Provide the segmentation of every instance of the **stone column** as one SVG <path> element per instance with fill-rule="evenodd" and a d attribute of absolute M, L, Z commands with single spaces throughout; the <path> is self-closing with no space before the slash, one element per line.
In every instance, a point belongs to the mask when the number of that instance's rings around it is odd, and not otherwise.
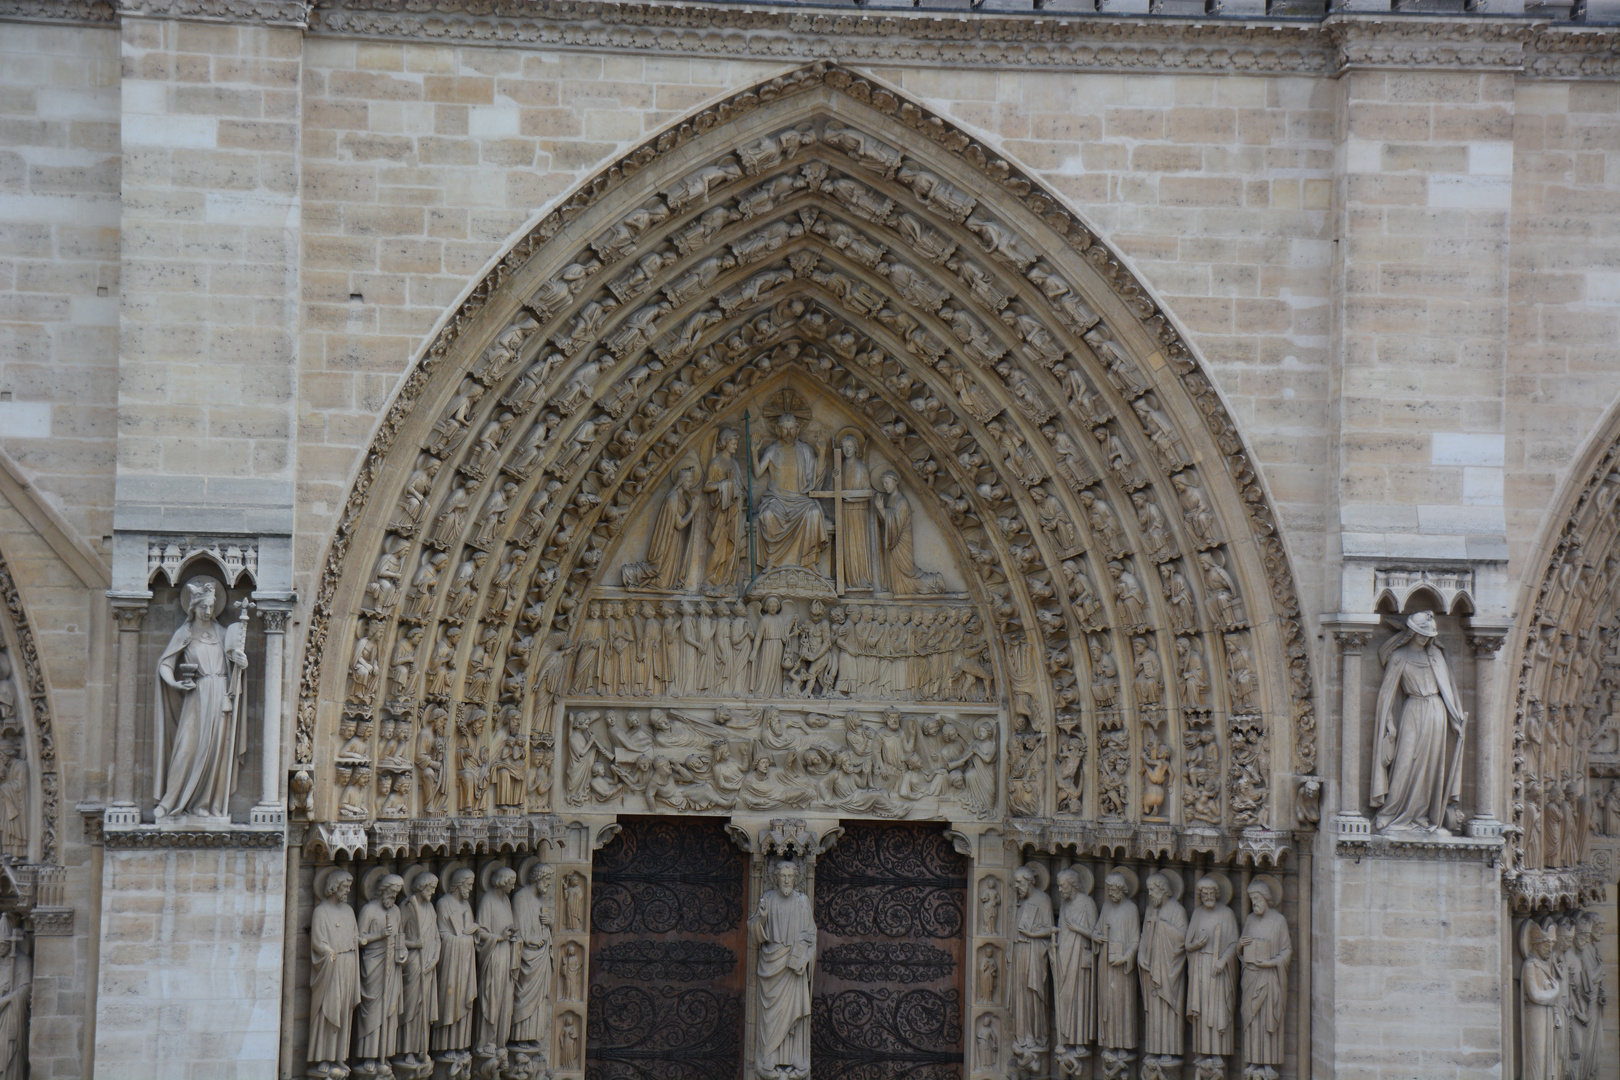
<path fill-rule="evenodd" d="M 1505 824 L 1497 817 L 1498 803 L 1499 744 L 1503 727 L 1498 721 L 1500 709 L 1498 701 L 1499 663 L 1498 654 L 1510 627 L 1503 625 L 1475 625 L 1471 619 L 1467 631 L 1468 642 L 1474 648 L 1476 661 L 1475 714 L 1471 718 L 1469 735 L 1475 740 L 1476 783 L 1474 812 L 1467 825 L 1468 835 L 1475 837 L 1501 837 Z"/>
<path fill-rule="evenodd" d="M 1335 820 L 1337 832 L 1342 836 L 1364 836 L 1370 834 L 1370 821 L 1362 810 L 1365 784 L 1361 766 L 1361 755 L 1364 742 L 1362 707 L 1362 664 L 1364 651 L 1370 642 L 1377 615 L 1358 619 L 1343 617 L 1327 623 L 1340 650 L 1341 664 L 1341 706 L 1339 752 L 1339 802 Z"/>
<path fill-rule="evenodd" d="M 110 787 L 112 798 L 104 817 L 104 826 L 133 826 L 139 824 L 139 812 L 135 797 L 135 763 L 136 755 L 135 704 L 137 696 L 140 634 L 148 608 L 148 599 L 115 598 L 112 609 L 118 628 L 114 754 Z"/>
<path fill-rule="evenodd" d="M 280 764 L 284 633 L 290 611 L 282 607 L 261 607 L 260 613 L 265 636 L 265 677 L 262 724 L 262 776 L 260 801 L 250 812 L 250 825 L 285 825 L 286 815 L 280 792 Z"/>

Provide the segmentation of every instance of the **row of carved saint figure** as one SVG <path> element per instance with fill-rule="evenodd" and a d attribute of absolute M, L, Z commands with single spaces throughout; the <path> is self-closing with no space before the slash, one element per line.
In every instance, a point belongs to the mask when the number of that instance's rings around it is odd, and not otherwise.
<path fill-rule="evenodd" d="M 478 871 L 452 863 L 446 870 L 443 896 L 438 875 L 419 865 L 396 874 L 375 866 L 362 875 L 363 905 L 357 914 L 349 899 L 355 876 L 342 867 L 328 867 L 315 875 L 316 906 L 310 924 L 308 1076 L 335 1080 L 354 1077 L 426 1080 L 439 1061 L 446 1075 L 464 1080 L 476 1065 L 486 1075 L 525 1080 L 544 1073 L 552 1029 L 550 1005 L 554 980 L 563 999 L 583 1001 L 584 951 L 578 942 L 569 942 L 554 956 L 551 893 L 554 869 L 531 857 L 516 870 L 493 859 Z M 583 1028 L 579 1012 L 567 1011 L 557 1018 L 559 1067 L 578 1067 Z M 470 899 L 477 878 L 482 886 L 476 909 Z"/>
<path fill-rule="evenodd" d="M 1595 1080 L 1604 1073 L 1603 1021 L 1606 1002 L 1605 970 L 1598 946 L 1603 921 L 1596 912 L 1582 911 L 1560 919 L 1526 920 L 1520 926 L 1520 947 L 1525 957 L 1521 972 L 1520 1013 L 1521 1080 Z"/>
<path fill-rule="evenodd" d="M 924 700 L 986 700 L 992 693 L 992 668 L 982 622 L 971 607 L 934 606 L 899 608 L 870 605 L 827 606 L 817 599 L 803 612 L 796 603 L 772 596 L 753 606 L 740 601 L 591 601 L 574 641 L 573 692 L 618 696 L 693 696 L 834 697 Z"/>
<path fill-rule="evenodd" d="M 1137 909 L 1138 877 L 1129 867 L 1114 867 L 1105 875 L 1101 907 L 1093 899 L 1094 875 L 1083 863 L 1064 869 L 1056 876 L 1061 903 L 1055 913 L 1044 865 L 1030 862 L 1012 874 L 1017 906 L 1012 929 L 1008 999 L 1013 1061 L 1023 1075 L 1046 1076 L 1045 1058 L 1051 1052 L 1064 1075 L 1083 1075 L 1083 1062 L 1098 1048 L 1104 1077 L 1124 1077 L 1127 1063 L 1142 1051 L 1141 1080 L 1180 1078 L 1181 1056 L 1190 1050 L 1198 1080 L 1221 1080 L 1226 1074 L 1225 1058 L 1240 1050 L 1246 1078 L 1275 1080 L 1285 1059 L 1285 1022 L 1292 943 L 1289 927 L 1280 910 L 1282 883 L 1271 874 L 1254 875 L 1247 887 L 1249 910 L 1240 932 L 1227 876 L 1211 871 L 1197 880 L 1191 914 L 1180 901 L 1184 881 L 1177 871 L 1156 871 L 1147 876 L 1145 908 Z M 979 998 L 996 970 L 993 950 L 980 949 Z M 980 887 L 981 919 L 988 905 L 1000 906 L 998 882 L 989 895 Z"/>

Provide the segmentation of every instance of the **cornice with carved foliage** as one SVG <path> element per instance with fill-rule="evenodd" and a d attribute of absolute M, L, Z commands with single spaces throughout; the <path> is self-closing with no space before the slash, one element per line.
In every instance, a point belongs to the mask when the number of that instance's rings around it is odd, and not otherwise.
<path fill-rule="evenodd" d="M 1326 76 L 1357 69 L 1435 69 L 1497 71 L 1550 79 L 1607 79 L 1620 75 L 1616 29 L 1508 18 L 1336 14 L 1320 20 L 1185 19 L 1159 17 L 950 15 L 925 12 L 743 7 L 726 4 L 661 5 L 570 0 L 541 4 L 518 0 L 106 0 L 0 0 L 0 19 L 114 26 L 122 15 L 296 27 L 326 34 L 423 41 L 722 58 L 1078 71 L 1195 72 Z"/>

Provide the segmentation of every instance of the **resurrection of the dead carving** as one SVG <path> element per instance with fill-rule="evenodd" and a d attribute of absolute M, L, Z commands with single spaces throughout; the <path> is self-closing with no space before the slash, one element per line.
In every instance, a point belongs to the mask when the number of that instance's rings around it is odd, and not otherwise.
<path fill-rule="evenodd" d="M 350 559 L 345 538 L 319 591 L 294 752 L 314 777 L 311 820 L 360 825 L 380 848 L 406 855 L 537 850 L 545 821 L 656 814 L 941 820 L 1026 830 L 1108 827 L 1135 852 L 1273 860 L 1295 820 L 1283 771 L 1314 772 L 1314 723 L 1288 566 L 1230 420 L 1178 337 L 1092 235 L 1023 179 L 968 185 L 966 146 L 864 105 L 833 123 L 813 101 L 849 81 L 820 69 L 774 91 L 783 120 L 665 176 L 657 149 L 578 196 L 569 212 L 583 241 L 563 253 L 555 221 L 523 241 L 408 378 L 344 518 L 377 546 Z M 546 878 L 514 864 L 479 878 L 464 864 L 402 874 L 398 1060 L 414 1070 L 433 1058 L 456 1070 L 581 1069 L 591 1038 L 584 1009 L 549 1014 L 570 958 L 582 959 L 588 923 L 584 874 L 569 866 Z M 979 886 L 976 926 L 987 937 L 994 1014 L 964 1017 L 968 1054 L 1073 1070 L 1087 1053 L 1175 1055 L 1167 1030 L 1193 975 L 1193 949 L 1174 949 L 1178 889 L 1154 903 L 1144 945 L 1133 871 L 1110 869 L 1101 913 L 1080 875 L 1059 874 L 1060 921 L 1038 864 Z M 794 1077 L 808 1071 L 808 996 L 814 944 L 779 982 L 781 1039 L 749 1049 L 756 1066 Z M 764 897 L 809 909 L 813 878 Z M 763 1017 L 769 937 L 751 981 Z M 380 487 L 389 456 L 404 456 L 392 491 Z M 433 948 L 420 922 L 435 896 Z"/>

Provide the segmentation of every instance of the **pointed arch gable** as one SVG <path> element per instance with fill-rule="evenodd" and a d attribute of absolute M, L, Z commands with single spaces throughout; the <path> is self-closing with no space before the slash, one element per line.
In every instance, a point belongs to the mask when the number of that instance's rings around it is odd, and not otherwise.
<path fill-rule="evenodd" d="M 343 716 L 381 716 L 390 692 L 381 669 L 404 640 L 466 662 L 495 648 L 520 689 L 546 670 L 546 643 L 571 632 L 626 519 L 644 511 L 699 433 L 760 387 L 798 379 L 856 415 L 955 533 L 996 638 L 1003 690 L 1031 695 L 1043 732 L 1089 760 L 1077 799 L 1049 769 L 1029 804 L 1041 814 L 1136 818 L 1142 781 L 1129 779 L 1109 803 L 1101 791 L 1119 769 L 1133 776 L 1145 736 L 1117 717 L 1173 711 L 1192 727 L 1216 725 L 1227 765 L 1219 822 L 1237 829 L 1292 828 L 1291 795 L 1271 790 L 1277 778 L 1316 772 L 1315 722 L 1295 585 L 1267 497 L 1217 391 L 1167 317 L 1113 253 L 1055 195 L 942 120 L 863 76 L 817 64 L 743 92 L 676 125 L 592 179 L 519 241 L 454 314 L 403 383 L 354 485 L 320 579 L 299 693 L 296 764 L 314 771 Z M 488 591 L 499 579 L 504 605 L 452 613 L 451 587 Z M 1141 676 L 1144 652 L 1161 658 L 1162 701 Z M 505 700 L 493 689 L 483 699 L 493 714 Z"/>
<path fill-rule="evenodd" d="M 1599 822 L 1606 801 L 1616 799 L 1615 777 L 1620 776 L 1620 731 L 1605 725 L 1611 698 L 1620 681 L 1620 520 L 1614 509 L 1620 496 L 1620 411 L 1613 409 L 1587 440 L 1550 508 L 1523 575 L 1510 656 L 1517 676 L 1514 699 L 1510 788 L 1510 862 L 1503 875 L 1518 914 L 1572 909 L 1603 901 L 1620 855 L 1607 824 Z"/>

